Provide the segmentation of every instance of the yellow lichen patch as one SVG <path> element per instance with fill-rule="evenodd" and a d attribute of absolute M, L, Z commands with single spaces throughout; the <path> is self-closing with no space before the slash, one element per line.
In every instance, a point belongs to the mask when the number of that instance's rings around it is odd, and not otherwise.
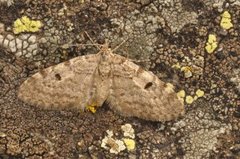
<path fill-rule="evenodd" d="M 169 93 L 173 92 L 174 86 L 170 83 L 166 83 L 166 85 L 164 91 L 167 93 Z"/>
<path fill-rule="evenodd" d="M 177 94 L 178 97 L 183 98 L 184 98 L 186 94 L 184 90 L 180 90 Z"/>
<path fill-rule="evenodd" d="M 187 97 L 186 95 L 186 100 L 185 100 L 187 104 L 191 104 L 194 100 L 192 96 L 188 95 Z"/>
<path fill-rule="evenodd" d="M 25 31 L 26 30 L 27 30 L 26 26 L 24 25 L 23 24 L 20 19 L 18 19 L 14 22 L 14 26 L 13 31 L 15 34 L 18 34 Z"/>
<path fill-rule="evenodd" d="M 199 89 L 196 91 L 197 98 L 198 97 L 203 97 L 204 95 L 204 91 L 203 91 Z"/>
<path fill-rule="evenodd" d="M 96 105 L 98 104 L 94 102 L 91 104 L 86 106 L 86 110 L 87 110 L 93 113 L 97 113 L 96 112 L 98 106 Z"/>
<path fill-rule="evenodd" d="M 131 151 L 135 149 L 135 141 L 133 139 L 125 138 L 123 140 L 125 144 L 128 151 Z"/>
<path fill-rule="evenodd" d="M 16 20 L 13 25 L 13 30 L 14 34 L 18 34 L 24 32 L 35 32 L 40 31 L 38 30 L 42 27 L 42 23 L 40 21 L 36 20 L 32 20 L 27 17 L 28 16 L 23 16 L 23 17 Z"/>
<path fill-rule="evenodd" d="M 196 95 L 193 97 L 194 101 L 198 99 L 198 96 Z"/>
<path fill-rule="evenodd" d="M 221 17 L 230 19 L 231 17 L 230 13 L 228 11 L 224 11 L 224 12 L 221 16 Z"/>
<path fill-rule="evenodd" d="M 191 77 L 192 75 L 192 68 L 189 66 L 183 66 L 182 68 L 181 66 L 181 71 L 184 72 L 184 77 L 187 78 Z"/>
<path fill-rule="evenodd" d="M 227 29 L 227 30 L 231 28 L 232 26 L 233 28 L 233 25 L 231 21 L 231 16 L 229 12 L 228 11 L 224 11 L 224 12 L 221 16 L 222 18 L 220 24 L 220 25 L 223 29 Z"/>
<path fill-rule="evenodd" d="M 212 34 L 209 34 L 208 39 L 208 40 L 205 47 L 206 51 L 210 54 L 214 52 L 214 51 L 217 47 L 217 40 L 216 35 Z"/>
<path fill-rule="evenodd" d="M 173 65 L 172 64 L 172 68 L 179 69 L 181 68 L 180 64 L 178 63 Z"/>
<path fill-rule="evenodd" d="M 174 86 L 170 83 L 166 83 L 167 87 L 168 87 L 172 89 L 174 89 Z"/>

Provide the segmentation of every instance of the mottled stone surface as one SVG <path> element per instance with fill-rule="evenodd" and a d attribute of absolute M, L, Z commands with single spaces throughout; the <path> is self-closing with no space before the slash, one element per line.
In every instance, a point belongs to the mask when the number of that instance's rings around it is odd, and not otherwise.
<path fill-rule="evenodd" d="M 81 1 L 52 1 L 48 0 L 42 1 L 33 0 L 29 1 L 17 0 L 9 6 L 6 2 L 0 4 L 0 153 L 1 158 L 113 158 L 235 158 L 239 158 L 240 126 L 239 76 L 240 54 L 240 31 L 239 27 L 240 7 L 238 0 L 154 0 L 121 1 L 117 0 L 109 1 L 91 1 L 87 0 Z M 204 90 L 204 96 L 198 99 L 191 104 L 185 104 L 186 112 L 185 116 L 176 120 L 164 123 L 156 122 L 150 122 L 133 118 L 125 118 L 113 112 L 105 105 L 94 114 L 89 112 L 81 113 L 77 111 L 63 110 L 45 110 L 31 106 L 27 103 L 21 102 L 16 96 L 19 85 L 28 77 L 42 68 L 59 63 L 80 55 L 98 53 L 97 47 L 82 44 L 92 44 L 85 32 L 89 34 L 95 43 L 103 43 L 107 39 L 113 49 L 127 39 L 115 52 L 129 58 L 146 69 L 152 71 L 163 81 L 172 83 L 176 86 L 176 90 L 184 89 L 187 95 L 193 96 L 198 89 Z M 116 139 L 120 139 L 122 135 L 121 126 L 127 123 L 131 124 L 135 134 L 136 149 L 132 152 L 127 150 L 122 151 L 117 154 L 113 154 L 101 147 L 101 141 L 106 135 L 107 130 L 113 131 Z M 42 21 L 43 26 L 38 33 L 23 33 L 15 36 L 12 31 L 13 21 L 23 16 Z M 226 30 L 220 27 L 221 13 L 226 10 L 230 12 L 232 18 L 233 28 Z M 205 50 L 205 45 L 209 34 L 216 34 L 218 46 L 212 54 L 208 54 Z M 185 66 L 191 68 L 191 77 L 185 78 L 184 72 L 171 66 L 178 63 L 180 67 Z"/>

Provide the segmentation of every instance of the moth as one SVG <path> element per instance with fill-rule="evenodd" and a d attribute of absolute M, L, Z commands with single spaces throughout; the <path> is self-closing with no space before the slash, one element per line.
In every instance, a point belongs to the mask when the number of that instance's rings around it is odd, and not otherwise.
<path fill-rule="evenodd" d="M 92 105 L 99 107 L 105 102 L 109 103 L 110 108 L 124 116 L 133 117 L 154 121 L 166 121 L 174 119 L 184 114 L 184 104 L 174 91 L 172 87 L 162 81 L 155 75 L 152 72 L 143 70 L 142 68 L 121 55 L 115 54 L 112 51 L 107 45 L 103 45 L 101 49 L 97 54 L 93 54 L 76 57 L 65 62 L 49 67 L 38 72 L 23 82 L 19 89 L 18 96 L 21 100 L 32 105 L 41 106 L 48 109 L 73 108 L 84 110 L 87 106 Z"/>

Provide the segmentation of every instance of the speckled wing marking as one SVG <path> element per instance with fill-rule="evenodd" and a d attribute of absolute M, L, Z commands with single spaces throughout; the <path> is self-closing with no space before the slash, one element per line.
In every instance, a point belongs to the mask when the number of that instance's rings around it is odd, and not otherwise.
<path fill-rule="evenodd" d="M 139 66 L 131 62 L 125 58 L 119 55 L 115 54 L 113 62 L 113 72 L 112 87 L 110 90 L 110 95 L 107 100 L 109 102 L 112 109 L 117 111 L 126 116 L 133 116 L 138 117 L 144 119 L 155 121 L 166 121 L 174 119 L 180 115 L 184 114 L 184 107 L 183 103 L 177 96 L 173 89 L 168 85 L 160 80 L 151 72 L 146 71 L 142 70 Z"/>
<path fill-rule="evenodd" d="M 26 80 L 20 87 L 18 97 L 29 104 L 42 106 L 48 108 L 68 108 L 72 107 L 84 109 L 87 105 L 101 106 L 105 100 L 110 103 L 110 107 L 120 113 L 126 116 L 133 116 L 148 120 L 157 121 L 165 121 L 173 119 L 184 113 L 184 105 L 170 86 L 161 81 L 151 72 L 145 71 L 135 64 L 126 59 L 126 58 L 116 54 L 113 54 L 111 50 L 105 46 L 101 49 L 99 53 L 94 55 L 89 55 L 78 57 L 43 70 Z"/>
<path fill-rule="evenodd" d="M 93 85 L 96 74 L 99 61 L 99 54 L 95 54 L 93 55 L 89 55 L 77 57 L 70 60 L 51 67 L 45 69 L 35 74 L 31 77 L 26 80 L 19 88 L 18 97 L 27 103 L 34 105 L 42 106 L 48 108 L 65 108 L 74 107 L 83 109 L 88 103 L 90 98 L 93 93 L 94 89 Z"/>

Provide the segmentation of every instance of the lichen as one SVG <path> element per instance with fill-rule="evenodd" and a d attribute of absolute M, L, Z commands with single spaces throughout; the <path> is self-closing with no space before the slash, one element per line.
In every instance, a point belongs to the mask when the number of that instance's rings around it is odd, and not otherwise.
<path fill-rule="evenodd" d="M 192 75 L 192 68 L 189 66 L 183 66 L 181 69 L 182 72 L 184 72 L 184 76 L 185 78 L 189 78 L 192 77 L 193 73 Z"/>
<path fill-rule="evenodd" d="M 135 141 L 133 139 L 125 138 L 123 140 L 125 144 L 128 151 L 131 151 L 135 149 Z"/>
<path fill-rule="evenodd" d="M 96 105 L 98 104 L 94 102 L 92 103 L 91 104 L 86 106 L 86 110 L 87 110 L 93 113 L 97 113 L 96 112 L 98 106 Z"/>
<path fill-rule="evenodd" d="M 172 65 L 172 68 L 178 69 L 182 68 L 181 67 L 179 63 L 175 63 L 177 64 Z"/>
<path fill-rule="evenodd" d="M 118 154 L 120 152 L 126 149 L 126 148 L 123 141 L 114 139 L 113 136 L 113 132 L 109 130 L 107 130 L 107 134 L 109 134 L 103 138 L 101 145 L 101 147 L 105 149 L 109 149 L 110 153 Z"/>
<path fill-rule="evenodd" d="M 32 20 L 27 17 L 28 16 L 24 16 L 20 18 L 19 18 L 14 22 L 13 26 L 13 30 L 14 34 L 19 34 L 23 32 L 38 32 L 42 26 L 42 23 L 40 21 L 36 20 Z"/>
<path fill-rule="evenodd" d="M 204 96 L 204 91 L 203 91 L 200 89 L 199 88 L 196 92 L 197 97 L 199 97 L 199 98 Z"/>
<path fill-rule="evenodd" d="M 216 35 L 212 34 L 210 34 L 209 33 L 208 40 L 205 47 L 206 51 L 210 54 L 214 52 L 218 45 Z"/>
<path fill-rule="evenodd" d="M 183 98 L 184 98 L 186 94 L 185 91 L 186 90 L 180 90 L 177 94 L 178 97 Z"/>
<path fill-rule="evenodd" d="M 126 125 L 122 125 L 121 128 L 124 134 L 124 138 L 125 137 L 135 138 L 134 129 L 133 130 L 132 125 L 128 124 L 124 124 Z"/>
<path fill-rule="evenodd" d="M 227 30 L 233 27 L 233 25 L 231 21 L 231 15 L 228 11 L 224 11 L 222 15 L 221 14 L 222 19 L 221 20 L 220 25 L 222 28 Z"/>
<path fill-rule="evenodd" d="M 120 152 L 126 149 L 126 147 L 128 151 L 132 151 L 136 148 L 135 147 L 136 144 L 134 139 L 135 137 L 134 128 L 133 130 L 132 125 L 127 123 L 127 124 L 122 125 L 121 128 L 124 137 L 120 139 L 115 139 L 113 132 L 114 131 L 109 130 L 105 131 L 107 132 L 107 136 L 106 136 L 102 139 L 101 146 L 103 148 L 110 151 L 110 153 L 118 154 Z"/>
<path fill-rule="evenodd" d="M 185 100 L 187 104 L 192 104 L 194 100 L 194 98 L 192 96 L 188 95 L 186 96 L 186 100 Z"/>

